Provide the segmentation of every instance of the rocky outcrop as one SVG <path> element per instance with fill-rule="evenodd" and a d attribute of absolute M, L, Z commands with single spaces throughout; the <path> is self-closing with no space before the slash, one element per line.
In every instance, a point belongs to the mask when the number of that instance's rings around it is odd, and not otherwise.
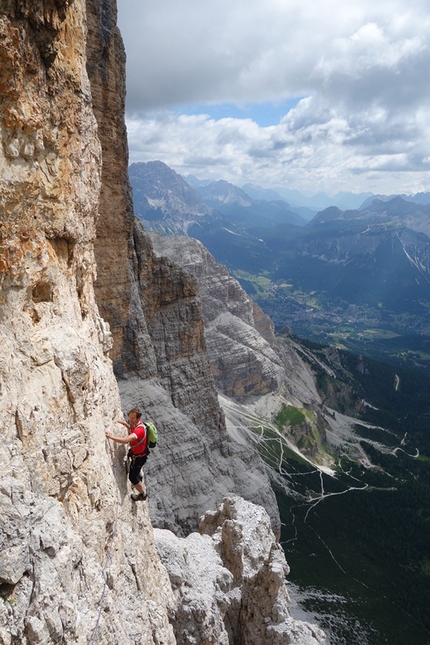
<path fill-rule="evenodd" d="M 315 403 L 320 401 L 311 373 L 294 349 L 275 337 L 273 323 L 249 297 L 237 281 L 231 277 L 226 267 L 220 265 L 198 240 L 182 236 L 165 236 L 151 231 L 150 235 L 157 255 L 172 258 L 185 269 L 197 277 L 200 288 L 208 354 L 217 387 L 225 396 L 242 399 L 264 395 L 278 390 L 293 402 Z"/>
<path fill-rule="evenodd" d="M 205 323 L 206 337 L 209 358 L 217 387 L 227 396 L 238 397 L 262 394 L 275 390 L 283 383 L 284 371 L 280 360 L 267 341 L 256 328 L 254 314 L 257 308 L 260 328 L 264 329 L 265 335 L 274 340 L 273 327 L 268 319 L 252 302 L 236 280 L 231 277 L 227 269 L 215 261 L 213 257 L 198 240 L 179 236 L 164 236 L 152 231 L 151 237 L 156 252 L 161 256 L 167 256 L 175 260 L 198 278 L 202 297 L 202 306 Z"/>
<path fill-rule="evenodd" d="M 192 533 L 185 539 L 173 539 L 168 531 L 155 530 L 155 537 L 158 553 L 169 574 L 175 598 L 173 625 L 177 641 L 183 645 L 200 645 L 238 643 L 245 645 L 284 645 L 289 644 L 316 645 L 325 643 L 325 635 L 318 627 L 292 619 L 289 614 L 290 603 L 285 583 L 288 567 L 282 549 L 276 542 L 270 527 L 270 520 L 263 508 L 249 503 L 239 498 L 226 498 L 216 511 L 205 514 L 199 525 L 199 533 Z"/>

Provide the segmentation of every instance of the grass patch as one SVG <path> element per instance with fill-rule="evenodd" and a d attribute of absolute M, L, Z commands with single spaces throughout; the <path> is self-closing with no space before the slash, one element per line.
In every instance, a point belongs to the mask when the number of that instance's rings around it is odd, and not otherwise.
<path fill-rule="evenodd" d="M 288 423 L 291 427 L 303 425 L 306 421 L 306 417 L 304 413 L 299 409 L 293 406 L 282 404 L 282 408 L 278 413 L 275 418 L 275 423 L 280 430 L 285 427 Z"/>
<path fill-rule="evenodd" d="M 243 270 L 231 270 L 231 273 L 235 279 L 239 281 L 248 293 L 250 288 L 254 295 L 261 297 L 265 297 L 268 295 L 271 284 L 272 286 L 272 281 L 264 273 L 256 275 L 247 272 Z"/>
<path fill-rule="evenodd" d="M 399 334 L 389 330 L 376 328 L 368 328 L 363 330 L 363 336 L 376 337 L 380 339 L 388 339 L 400 337 Z"/>

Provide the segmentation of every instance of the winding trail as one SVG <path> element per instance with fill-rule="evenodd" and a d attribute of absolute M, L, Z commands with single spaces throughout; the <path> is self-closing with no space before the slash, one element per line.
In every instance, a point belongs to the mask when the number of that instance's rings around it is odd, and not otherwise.
<path fill-rule="evenodd" d="M 323 546 L 332 561 L 342 574 L 362 587 L 375 593 L 378 597 L 387 601 L 421 627 L 414 617 L 381 592 L 357 578 L 346 570 L 311 521 L 313 511 L 325 501 L 331 498 L 355 492 L 370 494 L 374 491 L 396 491 L 396 486 L 378 487 L 361 481 L 350 472 L 343 471 L 343 476 L 347 478 L 344 489 L 336 492 L 326 492 L 324 475 L 339 481 L 338 474 L 330 467 L 317 464 L 299 450 L 296 445 L 273 424 L 264 420 L 259 416 L 242 408 L 226 398 L 221 402 L 226 414 L 227 428 L 230 435 L 236 440 L 256 446 L 263 455 L 268 466 L 277 476 L 275 480 L 288 497 L 296 497 L 299 503 L 291 505 L 289 509 L 290 519 L 289 526 L 293 533 L 291 537 L 281 543 L 284 548 L 295 549 L 294 544 L 299 538 L 300 523 L 306 526 Z M 372 465 L 358 440 L 358 435 L 353 431 L 348 431 L 341 427 L 338 420 L 336 426 L 332 431 L 340 430 L 341 441 L 339 447 L 345 450 L 345 456 L 350 458 L 346 447 L 355 446 L 357 458 L 361 455 L 361 463 L 364 469 L 369 469 Z M 416 460 L 420 455 L 417 447 L 413 455 L 405 450 L 408 435 L 407 431 L 397 446 L 393 448 L 375 441 L 368 441 L 381 451 L 396 456 L 399 451 Z M 288 459 L 290 452 L 296 453 L 300 462 L 312 467 L 306 472 L 296 472 L 293 459 Z M 299 492 L 296 486 L 303 477 L 309 478 Z M 382 428 L 361 422 L 365 427 L 383 430 L 390 434 L 396 434 Z M 397 392 L 400 386 L 400 378 L 396 375 L 394 386 Z M 358 421 L 350 419 L 351 427 Z M 298 513 L 299 509 L 306 509 L 304 513 Z M 317 474 L 318 478 L 311 478 Z"/>
<path fill-rule="evenodd" d="M 400 378 L 396 373 L 395 375 L 395 381 L 394 388 L 396 392 L 399 390 L 400 382 Z"/>

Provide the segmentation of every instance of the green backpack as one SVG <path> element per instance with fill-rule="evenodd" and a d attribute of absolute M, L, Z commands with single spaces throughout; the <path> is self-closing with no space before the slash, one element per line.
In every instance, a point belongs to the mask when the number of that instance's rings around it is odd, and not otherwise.
<path fill-rule="evenodd" d="M 155 426 L 152 422 L 146 422 L 145 425 L 147 430 L 148 436 L 148 447 L 151 448 L 155 448 L 157 444 L 158 438 L 158 432 Z"/>

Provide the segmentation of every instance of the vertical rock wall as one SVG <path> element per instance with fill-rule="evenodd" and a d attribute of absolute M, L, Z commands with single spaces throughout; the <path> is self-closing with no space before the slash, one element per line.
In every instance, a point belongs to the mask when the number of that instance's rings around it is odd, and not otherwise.
<path fill-rule="evenodd" d="M 201 304 L 198 282 L 192 275 L 166 257 L 160 258 L 154 254 L 151 241 L 138 220 L 136 220 L 134 237 L 138 263 L 138 285 L 156 363 L 157 376 L 160 384 L 170 395 L 173 406 L 181 411 L 204 433 L 210 428 L 212 437 L 211 444 L 219 445 L 226 437 L 224 419 L 220 409 L 207 355 Z"/>
<path fill-rule="evenodd" d="M 125 58 L 121 37 L 116 26 L 116 6 L 114 0 L 87 0 L 89 37 L 87 65 L 103 158 L 102 183 L 95 249 L 97 264 L 96 298 L 102 315 L 109 323 L 113 336 L 113 346 L 111 353 L 125 411 L 138 404 L 160 429 L 160 446 L 151 456 L 147 467 L 151 516 L 156 525 L 171 528 L 180 533 L 196 527 L 200 515 L 221 502 L 225 494 L 242 494 L 265 505 L 272 518 L 275 531 L 279 530 L 279 516 L 275 498 L 263 465 L 251 450 L 227 444 L 226 429 L 207 355 L 199 291 L 196 279 L 169 259 L 155 256 L 150 239 L 133 213 L 130 187 L 127 174 L 128 151 L 124 124 Z"/>
<path fill-rule="evenodd" d="M 113 338 L 112 357 L 116 374 L 120 377 L 131 371 L 145 377 L 155 374 L 155 366 L 151 354 L 145 320 L 136 286 L 135 271 L 136 257 L 133 240 L 134 222 L 132 195 L 128 177 L 128 146 L 124 120 L 125 104 L 125 54 L 122 39 L 116 24 L 117 13 L 115 0 L 87 0 L 88 20 L 87 68 L 91 86 L 93 106 L 98 125 L 98 130 L 103 152 L 102 181 L 99 205 L 99 213 L 95 251 L 97 266 L 96 297 L 102 317 L 109 322 Z"/>
<path fill-rule="evenodd" d="M 77 427 L 94 407 L 94 396 L 112 415 L 117 398 L 108 403 L 107 397 L 97 390 L 101 381 L 113 386 L 109 361 L 104 357 L 111 344 L 107 329 L 97 312 L 92 285 L 95 272 L 93 245 L 100 176 L 101 153 L 91 106 L 90 87 L 82 66 L 85 59 L 85 10 L 78 1 L 67 8 L 47 1 L 41 9 L 23 11 L 15 10 L 1 16 L 2 42 L 0 66 L 2 70 L 0 167 L 2 180 L 1 201 L 1 326 L 2 426 L 13 449 L 2 452 L 4 473 L 13 469 L 15 457 L 31 469 L 31 479 L 40 492 L 65 497 L 70 484 L 66 476 L 57 481 L 53 477 L 57 470 L 55 461 L 62 461 L 61 443 L 69 427 Z M 57 444 L 55 452 L 41 456 L 41 433 L 46 446 Z M 87 455 L 73 457 L 82 463 Z"/>
<path fill-rule="evenodd" d="M 86 7 L 83 0 L 5 1 L 0 2 L 0 428 L 2 448 L 0 455 L 0 641 L 1 645 L 48 643 L 174 643 L 174 637 L 166 615 L 171 602 L 170 586 L 156 555 L 146 506 L 132 507 L 121 463 L 122 452 L 108 449 L 102 430 L 120 416 L 120 400 L 108 352 L 113 342 L 96 306 L 93 286 L 96 270 L 94 251 L 100 184 L 101 153 L 86 67 Z"/>
<path fill-rule="evenodd" d="M 280 532 L 279 512 L 264 464 L 253 449 L 228 441 L 223 415 L 220 408 L 206 350 L 199 292 L 196 279 L 166 257 L 155 258 L 150 240 L 136 219 L 135 240 L 139 294 L 145 311 L 147 327 L 156 366 L 157 377 L 145 379 L 133 374 L 119 381 L 122 402 L 127 409 L 139 404 L 145 417 L 153 420 L 159 429 L 159 445 L 151 454 L 145 468 L 147 479 L 151 517 L 155 526 L 172 529 L 176 534 L 185 534 L 197 527 L 199 517 L 210 508 L 215 508 L 227 494 L 238 494 L 264 505 L 270 514 L 275 532 Z"/>
<path fill-rule="evenodd" d="M 150 235 L 157 254 L 177 261 L 184 269 L 191 272 L 198 279 L 202 300 L 209 360 L 214 378 L 218 388 L 225 395 L 231 397 L 258 396 L 279 389 L 285 380 L 285 371 L 281 360 L 267 341 L 255 327 L 254 312 L 258 314 L 261 327 L 264 320 L 264 313 L 254 305 L 237 281 L 230 276 L 226 267 L 220 265 L 198 240 L 182 236 L 164 236 L 153 231 Z M 263 331 L 274 344 L 275 338 L 270 319 L 266 316 L 266 325 Z"/>

